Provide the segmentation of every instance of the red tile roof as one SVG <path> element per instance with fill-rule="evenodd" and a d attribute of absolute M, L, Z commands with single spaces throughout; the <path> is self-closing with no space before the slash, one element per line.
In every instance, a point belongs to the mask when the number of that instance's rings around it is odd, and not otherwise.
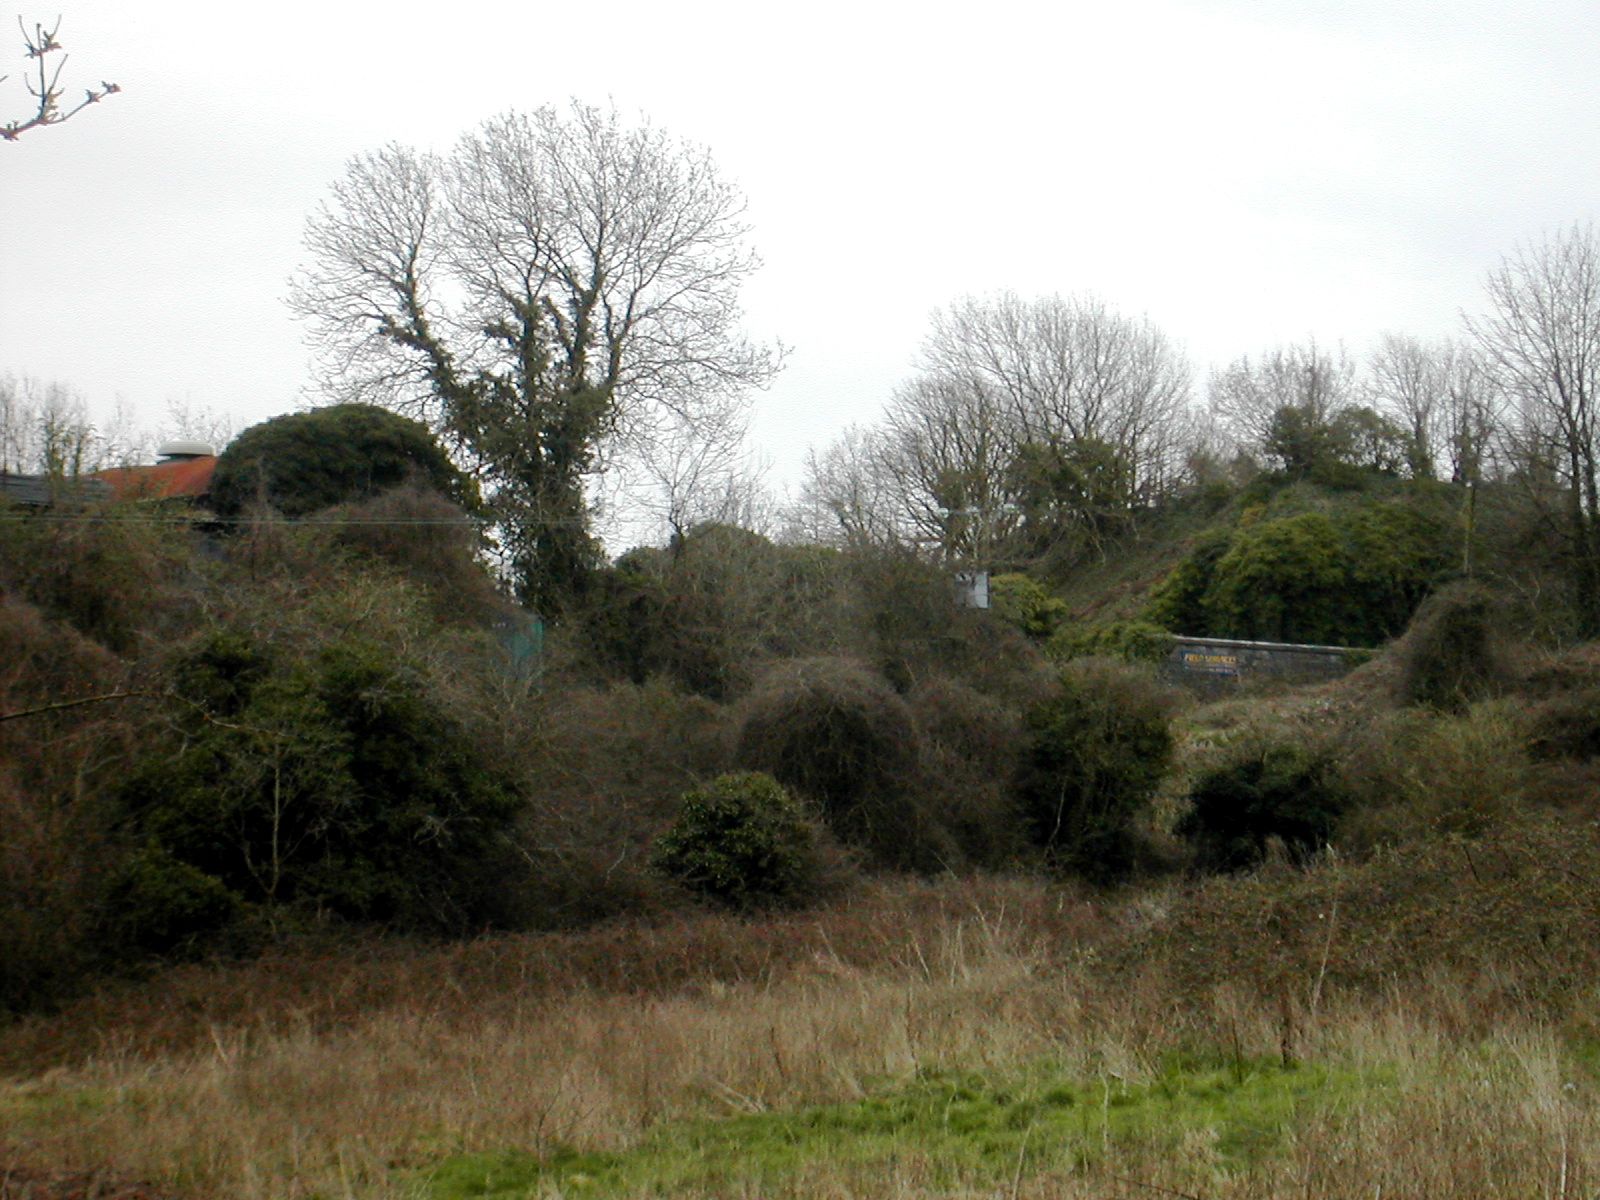
<path fill-rule="evenodd" d="M 111 489 L 116 500 L 150 500 L 176 498 L 203 499 L 209 495 L 212 477 L 218 461 L 215 456 L 198 456 L 147 466 L 109 469 L 96 473 L 94 477 L 104 481 Z"/>

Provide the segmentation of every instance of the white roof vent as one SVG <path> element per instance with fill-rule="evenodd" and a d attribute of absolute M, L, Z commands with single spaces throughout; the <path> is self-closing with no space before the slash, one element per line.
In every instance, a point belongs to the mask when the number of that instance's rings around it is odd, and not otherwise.
<path fill-rule="evenodd" d="M 197 441 L 172 441 L 160 445 L 156 451 L 162 462 L 181 461 L 213 456 L 215 452 L 210 444 Z"/>

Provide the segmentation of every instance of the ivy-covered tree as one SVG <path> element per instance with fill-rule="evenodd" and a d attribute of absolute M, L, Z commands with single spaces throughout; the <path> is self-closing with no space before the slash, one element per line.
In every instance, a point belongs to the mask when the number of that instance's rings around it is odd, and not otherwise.
<path fill-rule="evenodd" d="M 749 388 L 767 383 L 779 365 L 776 353 L 742 338 L 737 293 L 759 262 L 746 246 L 742 196 L 721 177 L 708 153 L 647 125 L 626 125 L 616 112 L 574 103 L 567 111 L 508 112 L 486 122 L 443 157 L 394 146 L 354 159 L 307 229 L 311 262 L 297 279 L 292 302 L 325 352 L 326 386 L 332 395 L 373 400 L 423 415 L 476 465 L 503 529 L 520 598 L 551 615 L 569 606 L 599 562 L 586 487 L 611 458 L 686 429 L 705 437 L 736 435 Z"/>

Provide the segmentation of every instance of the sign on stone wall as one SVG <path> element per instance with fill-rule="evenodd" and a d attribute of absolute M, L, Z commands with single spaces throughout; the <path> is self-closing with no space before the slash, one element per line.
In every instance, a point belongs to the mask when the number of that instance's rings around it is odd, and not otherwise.
<path fill-rule="evenodd" d="M 1224 681 L 1270 676 L 1308 680 L 1334 678 L 1347 672 L 1360 654 L 1345 647 L 1275 643 L 1177 636 L 1166 667 L 1167 673 L 1179 681 L 1186 679 L 1196 684 L 1221 685 Z"/>
<path fill-rule="evenodd" d="M 1234 676 L 1239 675 L 1239 659 L 1237 654 L 1212 650 L 1201 650 L 1183 649 L 1179 651 L 1181 667 L 1185 671 L 1211 675 Z"/>

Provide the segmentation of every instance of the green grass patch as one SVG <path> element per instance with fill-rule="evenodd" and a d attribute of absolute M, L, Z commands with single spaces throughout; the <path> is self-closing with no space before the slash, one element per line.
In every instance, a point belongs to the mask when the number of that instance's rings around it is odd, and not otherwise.
<path fill-rule="evenodd" d="M 84 1118 L 91 1117 L 116 1105 L 132 1102 L 128 1094 L 97 1087 L 61 1087 L 31 1082 L 0 1089 L 0 1129 L 28 1129 L 36 1132 L 44 1129 L 81 1125 Z"/>
<path fill-rule="evenodd" d="M 1153 1078 L 1133 1085 L 1110 1075 L 1091 1080 L 1069 1080 L 1046 1068 L 1003 1082 L 973 1073 L 928 1072 L 855 1102 L 662 1125 L 633 1148 L 618 1153 L 584 1153 L 559 1147 L 543 1155 L 513 1151 L 453 1157 L 428 1172 L 429 1194 L 437 1200 L 474 1197 L 504 1200 L 557 1193 L 567 1196 L 696 1192 L 749 1194 L 778 1186 L 812 1169 L 920 1164 L 938 1186 L 973 1187 L 1006 1183 L 1016 1174 L 1086 1164 L 1131 1144 L 1173 1146 L 1194 1130 L 1212 1130 L 1219 1167 L 1242 1167 L 1276 1151 L 1301 1112 L 1371 1090 L 1385 1081 L 1372 1075 L 1308 1064 L 1287 1067 L 1265 1060 L 1230 1061 L 1173 1055 Z"/>

